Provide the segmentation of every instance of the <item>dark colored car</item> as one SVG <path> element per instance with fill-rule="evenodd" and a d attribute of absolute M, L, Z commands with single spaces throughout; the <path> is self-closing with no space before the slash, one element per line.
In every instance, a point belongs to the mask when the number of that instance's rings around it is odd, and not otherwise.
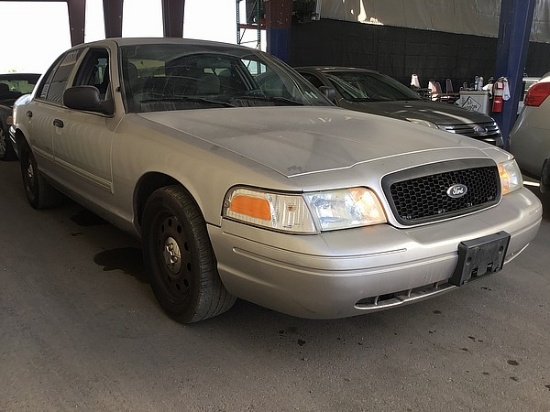
<path fill-rule="evenodd" d="M 16 99 L 25 94 L 31 93 L 41 74 L 27 73 L 9 73 L 7 74 L 0 74 L 0 160 L 10 160 L 15 159 L 16 155 L 11 144 L 8 133 L 11 122 L 12 114 L 12 108 Z"/>
<path fill-rule="evenodd" d="M 408 121 L 449 132 L 474 138 L 499 147 L 503 146 L 502 136 L 497 124 L 490 116 L 477 112 L 469 111 L 447 103 L 430 101 L 420 97 L 417 93 L 391 77 L 376 71 L 366 69 L 338 67 L 300 67 L 295 69 L 315 86 L 325 90 L 330 100 L 337 105 L 346 109 L 380 115 Z"/>

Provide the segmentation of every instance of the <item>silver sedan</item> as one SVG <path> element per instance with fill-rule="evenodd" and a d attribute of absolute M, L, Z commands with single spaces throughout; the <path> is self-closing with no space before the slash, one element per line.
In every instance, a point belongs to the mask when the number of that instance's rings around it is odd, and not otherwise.
<path fill-rule="evenodd" d="M 540 180 L 541 184 L 541 190 L 545 192 L 550 191 L 550 73 L 547 73 L 542 79 L 531 86 L 527 92 L 524 101 L 524 106 L 518 117 L 510 134 L 510 149 L 517 159 L 520 167 L 525 174 Z"/>
<path fill-rule="evenodd" d="M 311 318 L 334 318 L 352 316 L 421 300 L 463 285 L 498 270 L 522 252 L 538 231 L 543 210 L 537 197 L 523 187 L 520 171 L 510 153 L 479 141 L 380 116 L 354 112 L 332 106 L 325 97 L 288 66 L 260 51 L 226 44 L 178 39 L 109 39 L 69 49 L 53 63 L 31 95 L 16 102 L 11 137 L 20 156 L 24 190 L 32 207 L 39 209 L 54 205 L 60 190 L 119 227 L 140 237 L 151 286 L 162 308 L 179 322 L 194 322 L 220 314 L 240 298 L 295 316 Z"/>

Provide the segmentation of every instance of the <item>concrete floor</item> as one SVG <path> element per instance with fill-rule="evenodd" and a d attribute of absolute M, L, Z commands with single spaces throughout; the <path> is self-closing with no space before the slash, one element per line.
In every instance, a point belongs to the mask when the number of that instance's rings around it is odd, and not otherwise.
<path fill-rule="evenodd" d="M 315 321 L 292 318 L 239 300 L 230 312 L 205 322 L 186 327 L 173 322 L 161 311 L 144 279 L 138 242 L 70 202 L 52 211 L 35 211 L 29 207 L 22 191 L 18 162 L 0 163 L 0 411 L 74 410 L 97 411 L 489 411 L 550 411 L 550 196 L 542 196 L 546 212 L 539 235 L 526 251 L 499 273 L 442 296 L 415 305 L 349 319 L 326 321 Z"/>

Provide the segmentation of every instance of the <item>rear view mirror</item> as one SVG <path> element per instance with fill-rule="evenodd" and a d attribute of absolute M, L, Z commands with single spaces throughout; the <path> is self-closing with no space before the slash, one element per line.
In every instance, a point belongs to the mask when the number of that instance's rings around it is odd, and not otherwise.
<path fill-rule="evenodd" d="M 336 91 L 333 87 L 325 86 L 320 86 L 319 89 L 331 102 L 335 103 L 337 102 L 337 98 Z"/>

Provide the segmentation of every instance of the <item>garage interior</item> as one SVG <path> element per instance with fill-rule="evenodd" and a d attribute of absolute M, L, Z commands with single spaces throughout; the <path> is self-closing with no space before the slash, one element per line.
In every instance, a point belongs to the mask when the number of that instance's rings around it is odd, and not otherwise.
<path fill-rule="evenodd" d="M 417 75 L 423 88 L 431 81 L 443 84 L 449 78 L 455 92 L 463 85 L 471 86 L 478 75 L 486 80 L 506 77 L 511 85 L 511 99 L 504 105 L 502 113 L 492 113 L 501 130 L 506 148 L 509 133 L 512 129 L 519 101 L 523 94 L 522 77 L 527 76 L 539 77 L 547 72 L 550 65 L 550 4 L 544 0 L 493 0 L 481 2 L 471 0 L 466 4 L 460 1 L 429 1 L 419 0 L 414 2 L 369 0 L 342 1 L 336 0 L 235 0 L 237 15 L 236 30 L 238 43 L 243 31 L 257 31 L 258 45 L 264 32 L 266 40 L 266 51 L 293 66 L 321 65 L 359 67 L 380 71 L 409 86 L 413 74 Z M 163 35 L 167 37 L 182 37 L 185 20 L 185 0 L 161 0 Z M 86 0 L 40 0 L 44 2 L 65 2 L 68 9 L 71 45 L 84 43 Z M 124 0 L 102 0 L 105 31 L 105 38 L 122 36 Z"/>
<path fill-rule="evenodd" d="M 5 286 L 0 295 L 0 382 L 0 410 L 66 410 L 313 411 L 550 411 L 550 313 L 550 279 L 547 254 L 550 231 L 550 196 L 539 192 L 535 182 L 528 182 L 544 204 L 544 219 L 537 239 L 520 258 L 512 262 L 503 273 L 479 281 L 473 287 L 407 308 L 339 321 L 306 321 L 277 313 L 240 301 L 230 316 L 218 317 L 204 324 L 183 327 L 167 319 L 157 307 L 144 279 L 138 243 L 75 204 L 50 212 L 48 220 L 8 199 L 22 200 L 17 164 L 0 164 L 0 209 L 6 217 L 0 236 L 0 278 Z M 508 78 L 513 86 L 502 113 L 493 114 L 506 138 L 514 123 L 524 75 L 539 77 L 550 70 L 550 0 L 434 0 L 355 0 L 235 0 L 236 8 L 247 13 L 237 24 L 237 39 L 243 29 L 265 33 L 267 51 L 294 66 L 318 65 L 363 67 L 386 73 L 409 87 L 412 74 L 417 74 L 424 86 L 431 80 L 451 79 L 454 85 L 471 84 L 476 76 Z M 160 0 L 153 7 L 162 7 L 164 37 L 182 37 L 185 20 L 185 0 Z M 84 43 L 86 0 L 61 0 L 67 3 L 72 45 Z M 105 37 L 121 37 L 124 0 L 103 0 Z M 481 20 L 459 25 L 459 8 L 470 8 L 467 13 Z M 29 250 L 9 251 L 12 244 L 28 244 Z M 414 9 L 419 18 L 414 24 L 406 12 Z"/>

